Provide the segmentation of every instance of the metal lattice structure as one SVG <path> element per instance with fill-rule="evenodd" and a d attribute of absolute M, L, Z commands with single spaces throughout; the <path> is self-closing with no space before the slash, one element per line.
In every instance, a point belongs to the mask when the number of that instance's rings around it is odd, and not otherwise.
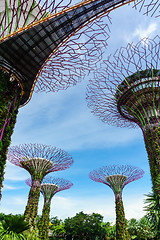
<path fill-rule="evenodd" d="M 70 154 L 60 149 L 42 144 L 23 144 L 9 148 L 8 155 L 8 160 L 12 163 L 27 170 L 31 174 L 32 184 L 29 194 L 28 201 L 25 212 L 25 218 L 27 222 L 29 222 L 31 229 L 36 229 L 36 222 L 37 216 L 38 204 L 40 193 L 40 187 L 43 179 L 48 173 L 68 169 L 73 163 L 73 159 Z"/>
<path fill-rule="evenodd" d="M 159 0 L 135 0 L 133 4 L 134 4 L 133 8 L 140 10 L 138 11 L 142 11 L 144 12 L 144 16 L 145 15 L 149 16 L 148 15 L 152 17 L 154 16 L 155 17 L 160 17 L 160 5 Z"/>
<path fill-rule="evenodd" d="M 134 0 L 91 0 L 83 1 L 77 5 L 73 5 L 71 0 L 15 0 L 0 0 L 0 93 L 0 100 L 1 104 L 0 109 L 0 153 L 1 157 L 0 166 L 0 190 L 2 186 L 6 158 L 6 154 L 9 146 L 19 107 L 25 105 L 30 100 L 36 84 L 35 92 L 44 91 L 56 91 L 64 89 L 75 84 L 93 69 L 101 58 L 103 52 L 103 48 L 107 46 L 107 40 L 109 36 L 109 29 L 110 19 L 107 13 L 116 8 L 133 1 Z M 105 21 L 103 21 L 102 15 L 106 15 Z"/>
<path fill-rule="evenodd" d="M 103 183 L 109 186 L 113 191 L 116 197 L 118 196 L 116 195 L 122 195 L 122 191 L 125 186 L 131 182 L 139 179 L 143 177 L 144 173 L 144 171 L 143 170 L 133 166 L 127 165 L 113 165 L 109 166 L 105 166 L 96 170 L 91 171 L 89 175 L 90 178 L 94 181 Z"/>
<path fill-rule="evenodd" d="M 160 59 L 159 55 L 160 39 L 158 35 L 153 39 L 144 39 L 135 45 L 130 43 L 125 47 L 120 48 L 113 56 L 109 56 L 104 62 L 104 66 L 95 73 L 95 79 L 91 80 L 88 86 L 87 95 L 87 99 L 88 105 L 93 113 L 100 118 L 103 122 L 120 127 L 126 127 L 135 128 L 137 124 L 143 129 L 147 128 L 147 126 L 152 124 L 154 116 L 157 118 L 157 123 L 159 123 L 158 102 L 154 105 L 150 106 L 152 98 L 153 94 L 152 87 L 152 82 L 155 89 L 155 94 L 158 94 L 159 83 L 159 69 Z M 135 99 L 133 99 L 133 105 L 135 100 L 135 107 L 133 108 L 136 112 L 136 114 L 130 112 L 129 106 L 127 110 L 122 98 L 125 92 L 125 100 L 132 98 L 137 95 L 141 95 L 147 91 L 144 89 L 148 89 L 147 96 L 149 99 L 142 99 L 142 105 L 138 104 Z M 153 114 L 148 110 L 152 107 L 156 109 L 157 117 L 153 110 Z M 144 115 L 145 119 L 142 122 L 139 116 Z M 157 95 L 154 100 L 158 99 L 158 95 Z M 130 108 L 134 107 L 129 103 Z M 137 111 L 135 109 L 137 103 Z M 141 112 L 137 112 L 139 108 Z"/>
<path fill-rule="evenodd" d="M 126 228 L 127 227 L 127 223 L 125 218 L 125 214 L 123 205 L 122 196 L 122 191 L 125 186 L 129 183 L 139 179 L 143 177 L 144 173 L 144 171 L 143 170 L 133 166 L 127 165 L 112 165 L 110 166 L 105 166 L 96 170 L 91 171 L 89 175 L 90 178 L 94 181 L 103 183 L 110 187 L 113 191 L 115 196 L 116 212 L 116 239 L 131 239 Z"/>
<path fill-rule="evenodd" d="M 104 69 L 102 69 L 96 74 L 95 80 L 91 81 L 88 87 L 88 105 L 93 113 L 106 123 L 122 127 L 134 127 L 137 125 L 141 128 L 143 133 L 146 147 L 148 154 L 152 179 L 154 191 L 159 194 L 160 178 L 160 152 L 159 148 L 160 144 L 160 107 L 159 103 L 160 95 L 160 72 L 159 68 L 160 60 L 159 54 L 160 44 L 160 39 L 158 35 L 153 39 L 144 39 L 135 45 L 129 43 L 126 48 L 122 48 L 104 62 Z"/>
<path fill-rule="evenodd" d="M 25 1 L 22 1 L 18 6 L 15 0 L 11 0 L 10 6 L 11 20 L 7 23 L 8 16 L 6 3 L 5 6 L 6 8 L 4 14 L 2 14 L 2 21 L 1 25 L 3 26 L 2 37 L 0 43 L 0 66 L 8 71 L 12 73 L 12 74 L 19 83 L 22 89 L 22 96 L 21 105 L 27 102 L 33 90 L 36 81 L 46 63 L 64 42 L 79 30 L 85 25 L 94 20 L 100 15 L 103 14 L 119 5 L 119 6 L 130 1 L 112 1 L 114 0 L 106 1 L 102 0 L 86 1 L 69 8 L 63 6 L 61 11 L 57 12 L 57 6 L 53 7 L 55 4 L 55 0 L 52 4 L 50 1 L 46 1 L 44 5 L 45 9 L 39 5 L 44 2 L 40 0 L 36 4 L 35 1 L 29 1 L 29 7 Z M 97 27 L 91 35 L 91 39 L 95 38 Z M 50 83 L 52 78 L 48 76 L 45 82 L 49 81 Z M 25 16 L 24 9 L 27 9 L 27 13 Z M 4 34 L 8 31 L 8 34 L 5 38 Z M 74 50 L 73 44 L 69 46 Z M 17 28 L 22 25 L 22 28 L 17 30 Z M 17 12 L 23 13 L 17 16 Z M 51 16 L 48 11 L 51 9 Z M 82 60 L 89 60 L 87 57 Z M 26 24 L 30 21 L 29 25 Z M 14 5 L 12 10 L 12 4 Z M 51 85 L 49 84 L 44 84 L 45 85 Z"/>
<path fill-rule="evenodd" d="M 31 165 L 32 167 L 32 162 L 34 168 L 41 172 L 43 171 L 44 167 L 43 161 L 46 160 L 46 161 L 50 167 L 48 168 L 47 173 L 45 169 L 44 171 L 47 174 L 51 172 L 57 171 L 64 170 L 70 167 L 73 163 L 73 159 L 71 155 L 65 151 L 61 149 L 47 145 L 43 144 L 33 144 L 29 143 L 31 144 L 21 144 L 18 146 L 13 146 L 9 148 L 7 160 L 19 167 L 26 168 L 27 171 L 29 171 Z M 38 165 L 38 159 L 41 161 L 42 165 Z M 43 176 L 44 178 L 44 173 Z"/>
<path fill-rule="evenodd" d="M 53 196 L 57 193 L 64 190 L 70 189 L 73 185 L 70 181 L 62 178 L 57 178 L 49 176 L 46 176 L 43 180 L 41 186 L 41 190 L 40 190 L 44 198 L 44 202 L 51 202 Z M 30 178 L 25 181 L 27 185 L 31 187 L 32 185 L 32 180 Z"/>

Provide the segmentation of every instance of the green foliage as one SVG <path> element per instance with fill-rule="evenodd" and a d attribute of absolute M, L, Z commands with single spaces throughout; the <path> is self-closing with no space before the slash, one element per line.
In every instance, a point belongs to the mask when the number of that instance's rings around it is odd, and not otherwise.
<path fill-rule="evenodd" d="M 56 217 L 50 220 L 52 232 L 52 240 L 80 240 L 78 239 L 85 240 L 118 240 L 116 237 L 116 225 L 112 225 L 109 221 L 108 223 L 103 222 L 103 217 L 99 214 L 94 213 L 92 214 L 85 214 L 81 212 L 75 215 L 75 217 L 71 218 L 67 218 L 64 222 Z M 29 228 L 24 220 L 24 216 L 18 215 L 13 216 L 12 214 L 6 215 L 0 212 L 0 239 L 7 240 L 41 240 L 37 233 L 26 230 L 25 226 Z M 133 219 L 135 218 L 130 219 L 127 223 L 127 228 L 132 240 L 159 240 L 159 235 L 156 235 L 152 228 L 152 223 L 147 216 L 145 216 L 139 220 Z M 98 226 L 99 232 L 95 230 Z M 70 230 L 67 233 L 66 229 Z M 54 226 L 51 222 L 55 223 Z M 78 219 L 82 221 L 78 222 Z M 3 223 L 3 227 L 2 225 L 1 221 Z"/>
<path fill-rule="evenodd" d="M 57 215 L 56 217 L 52 217 L 50 220 L 50 222 L 53 226 L 57 226 L 63 223 L 61 219 L 58 219 Z M 52 230 L 52 227 L 51 228 Z"/>
<path fill-rule="evenodd" d="M 50 202 L 45 202 L 44 205 L 41 218 L 39 222 L 39 235 L 40 239 L 45 240 L 49 239 L 48 238 L 49 232 L 49 222 L 50 206 Z"/>
<path fill-rule="evenodd" d="M 127 229 L 132 239 L 133 239 L 137 236 L 138 226 L 139 225 L 138 221 L 134 218 L 130 219 L 127 223 Z"/>
<path fill-rule="evenodd" d="M 3 219 L 4 220 L 5 213 L 4 215 L 4 213 L 0 213 L 0 221 L 1 223 Z"/>
<path fill-rule="evenodd" d="M 37 225 L 37 219 L 38 205 L 40 194 L 40 185 L 34 186 L 32 185 L 30 189 L 28 200 L 24 215 L 25 217 L 26 222 L 28 223 L 30 227 L 30 231 L 35 233 L 38 232 Z"/>
<path fill-rule="evenodd" d="M 146 204 L 145 209 L 146 210 L 148 219 L 150 220 L 151 226 L 152 231 L 157 235 L 155 236 L 160 236 L 160 196 L 156 194 L 153 192 L 146 195 L 147 199 L 146 197 L 145 201 Z"/>
<path fill-rule="evenodd" d="M 158 126 L 154 126 L 153 128 L 149 129 L 146 130 L 144 134 L 145 144 L 148 155 L 150 167 L 151 174 L 153 186 L 153 189 L 154 193 L 160 196 L 160 174 L 159 170 L 160 152 L 160 127 Z"/>
<path fill-rule="evenodd" d="M 103 227 L 105 227 L 106 231 L 105 239 L 108 240 L 115 240 L 116 238 L 116 225 L 114 225 L 112 226 L 110 222 L 106 222 L 108 223 L 103 223 Z"/>
<path fill-rule="evenodd" d="M 16 80 L 12 82 L 10 81 L 9 80 L 11 75 L 3 70 L 4 69 L 0 69 L 0 120 L 1 118 L 0 125 L 0 136 L 2 133 L 2 139 L 0 139 L 0 198 L 1 196 L 1 192 L 2 184 L 4 177 L 4 167 L 5 169 L 7 151 L 11 141 L 11 136 L 13 132 L 14 126 L 16 122 L 17 112 L 18 114 L 18 108 L 20 104 L 21 94 L 21 90 Z"/>
<path fill-rule="evenodd" d="M 53 238 L 51 239 L 55 240 L 57 239 L 61 240 L 59 239 L 64 239 L 66 235 L 65 227 L 64 223 L 59 224 L 61 225 L 56 225 L 52 227 L 52 232 Z"/>
<path fill-rule="evenodd" d="M 2 227 L 0 233 L 0 239 L 3 240 L 11 240 L 15 239 L 17 240 L 21 240 L 25 239 L 23 232 L 27 230 L 29 227 L 27 223 L 25 222 L 24 217 L 25 216 L 17 215 L 8 214 L 10 215 L 5 215 L 3 216 L 3 220 L 1 221 Z"/>
<path fill-rule="evenodd" d="M 36 231 L 32 232 L 28 231 L 25 231 L 24 234 L 26 240 L 40 240 L 40 238 L 38 236 L 38 229 L 36 233 Z"/>
<path fill-rule="evenodd" d="M 53 238 L 51 239 L 56 240 L 56 239 L 60 240 L 64 240 L 66 235 L 65 227 L 63 226 L 65 226 L 62 220 L 60 219 L 58 219 L 57 215 L 56 217 L 52 217 L 50 220 L 49 227 L 52 233 Z"/>
<path fill-rule="evenodd" d="M 152 230 L 152 225 L 148 218 L 147 217 L 147 216 L 144 217 L 139 220 L 139 222 L 137 231 L 137 235 L 139 239 L 152 239 L 156 236 L 155 235 Z"/>
<path fill-rule="evenodd" d="M 106 234 L 106 230 L 102 224 L 103 218 L 100 214 L 94 213 L 89 215 L 82 212 L 80 212 L 74 217 L 65 219 L 64 224 L 65 224 L 66 238 L 68 240 L 72 239 L 75 240 L 95 240 L 96 238 L 100 240 L 104 240 Z"/>
<path fill-rule="evenodd" d="M 132 239 L 136 239 L 141 240 L 141 239 L 146 240 L 157 239 L 155 238 L 156 236 L 153 230 L 152 229 L 152 224 L 150 220 L 149 220 L 147 216 L 143 216 L 145 217 L 142 217 L 139 221 L 133 218 L 128 221 L 128 231 Z"/>
<path fill-rule="evenodd" d="M 131 239 L 129 234 L 127 230 L 127 219 L 126 221 L 125 216 L 123 204 L 120 194 L 116 195 L 116 239 L 119 240 L 129 240 Z"/>

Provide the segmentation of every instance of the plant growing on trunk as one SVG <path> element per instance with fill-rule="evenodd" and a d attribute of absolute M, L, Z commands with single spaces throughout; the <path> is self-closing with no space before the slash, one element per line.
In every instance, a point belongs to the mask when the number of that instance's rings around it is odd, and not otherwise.
<path fill-rule="evenodd" d="M 122 198 L 122 191 L 125 186 L 129 183 L 136 180 L 141 178 L 143 176 L 144 172 L 144 171 L 136 167 L 135 167 L 128 165 L 113 165 L 109 166 L 105 166 L 96 170 L 91 171 L 89 175 L 90 178 L 94 181 L 103 183 L 109 186 L 113 191 L 115 196 L 116 216 L 116 239 L 119 240 L 129 240 L 131 239 L 129 234 L 127 230 L 127 222 L 125 218 L 125 214 L 124 209 Z"/>
<path fill-rule="evenodd" d="M 20 167 L 26 169 L 30 173 L 32 182 L 31 187 L 29 194 L 28 201 L 24 214 L 26 222 L 28 222 L 31 230 L 36 230 L 37 224 L 37 214 L 39 198 L 40 194 L 41 184 L 44 177 L 49 173 L 57 171 L 64 170 L 68 168 L 73 164 L 73 160 L 72 156 L 68 153 L 62 150 L 55 147 L 49 146 L 42 144 L 20 144 L 22 145 L 10 147 L 8 153 L 8 160 L 12 163 Z"/>

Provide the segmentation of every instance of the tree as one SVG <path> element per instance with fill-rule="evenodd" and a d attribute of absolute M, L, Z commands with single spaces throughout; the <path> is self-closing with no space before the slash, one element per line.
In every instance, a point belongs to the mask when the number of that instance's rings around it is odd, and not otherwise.
<path fill-rule="evenodd" d="M 125 217 L 125 213 L 122 198 L 122 191 L 125 186 L 129 183 L 133 181 L 137 180 L 143 177 L 144 172 L 143 170 L 133 166 L 127 165 L 113 165 L 109 166 L 103 166 L 103 167 L 96 170 L 91 171 L 89 175 L 90 178 L 94 181 L 102 183 L 108 186 L 112 189 L 115 196 L 115 200 L 116 220 L 116 239 L 119 240 L 130 240 L 130 238 L 129 234 L 127 230 L 127 221 Z"/>
<path fill-rule="evenodd" d="M 28 198 L 28 200 L 24 215 L 25 215 L 25 220 L 29 223 L 31 231 L 37 230 L 37 218 L 38 204 L 40 193 L 40 189 L 43 178 L 49 173 L 57 171 L 64 170 L 70 167 L 73 163 L 73 159 L 71 155 L 61 149 L 43 144 L 22 144 L 18 146 L 13 146 L 9 148 L 8 155 L 8 160 L 12 163 L 26 170 L 30 173 L 31 177 L 31 186 Z"/>
<path fill-rule="evenodd" d="M 105 235 L 106 239 L 107 240 L 115 240 L 116 238 L 116 225 L 114 225 L 112 226 L 110 222 L 106 222 L 108 223 L 103 223 L 104 228 L 105 226 L 106 232 L 106 237 Z"/>
<path fill-rule="evenodd" d="M 39 222 L 39 238 L 43 240 L 47 240 L 48 239 L 49 231 L 49 218 L 51 202 L 52 199 L 55 194 L 61 191 L 66 190 L 72 187 L 73 185 L 73 183 L 68 180 L 62 178 L 46 177 L 43 181 L 41 185 L 41 192 L 44 198 L 44 203 L 42 213 L 42 215 Z"/>
<path fill-rule="evenodd" d="M 27 104 L 31 97 L 36 83 L 37 91 L 56 91 L 68 88 L 70 85 L 74 85 L 89 72 L 92 67 L 96 65 L 97 59 L 100 60 L 103 52 L 102 48 L 107 45 L 106 42 L 108 38 L 108 24 L 102 22 L 102 13 L 104 14 L 115 6 L 122 2 L 130 2 L 129 0 L 109 1 L 103 1 L 102 5 L 98 1 L 83 1 L 72 8 L 72 0 L 65 1 L 65 0 L 58 1 L 54 0 L 36 0 L 0 0 L 0 49 L 1 53 L 0 72 L 0 129 L 0 190 L 2 187 L 7 151 L 11 141 L 11 136 L 15 125 L 19 107 Z M 100 21 L 96 20 L 99 15 Z M 80 40 L 85 39 L 85 42 Z M 84 28 L 82 31 L 82 25 Z"/>
<path fill-rule="evenodd" d="M 150 221 L 152 225 L 152 229 L 158 237 L 160 234 L 160 197 L 156 194 L 153 192 L 150 193 L 146 195 L 147 199 L 146 197 L 145 202 L 147 205 L 145 207 L 146 213 L 147 211 L 147 216 Z"/>
<path fill-rule="evenodd" d="M 128 226 L 127 224 L 128 231 L 132 239 L 136 239 L 140 240 L 142 239 L 144 240 L 155 239 L 156 236 L 153 230 L 152 229 L 152 223 L 147 216 L 142 217 L 140 220 L 137 220 L 133 218 L 128 221 Z"/>
<path fill-rule="evenodd" d="M 74 217 L 65 219 L 64 224 L 65 224 L 66 238 L 68 240 L 72 240 L 70 239 L 77 240 L 95 240 L 96 238 L 100 240 L 102 240 L 104 239 L 106 234 L 106 230 L 102 223 L 103 219 L 103 216 L 97 213 L 90 214 L 86 214 L 82 212 L 78 213 Z"/>
<path fill-rule="evenodd" d="M 146 240 L 149 239 L 153 239 L 155 236 L 154 232 L 152 230 L 152 224 L 148 218 L 149 217 L 145 216 L 141 218 L 138 223 L 137 231 L 137 235 L 138 239 L 142 239 Z"/>
<path fill-rule="evenodd" d="M 3 220 L 1 221 L 2 225 L 2 228 L 0 232 L 0 239 L 3 240 L 13 240 L 11 239 L 21 240 L 25 239 L 24 234 L 23 236 L 24 231 L 26 231 L 29 227 L 29 225 L 25 222 L 24 217 L 23 215 L 16 215 L 8 214 L 10 215 L 5 215 L 3 216 Z"/>
<path fill-rule="evenodd" d="M 89 108 L 90 106 L 92 112 L 104 122 L 110 124 L 120 127 L 140 127 L 143 133 L 146 150 L 147 151 L 154 192 L 158 195 L 160 195 L 160 111 L 159 106 L 160 90 L 160 71 L 158 67 L 160 63 L 160 53 L 159 49 L 160 37 L 158 36 L 152 39 L 147 38 L 140 41 L 136 44 L 129 44 L 125 47 L 121 47 L 113 56 L 109 56 L 99 70 L 98 69 L 95 75 L 95 79 L 91 80 L 88 86 L 87 98 Z M 145 1 L 140 1 L 144 4 Z"/>
<path fill-rule="evenodd" d="M 52 232 L 53 240 L 56 239 L 54 240 L 60 239 L 58 240 L 63 239 L 64 239 L 66 235 L 66 232 L 64 223 L 63 222 L 59 225 L 52 226 Z"/>
<path fill-rule="evenodd" d="M 56 217 L 52 217 L 50 220 L 50 223 L 52 223 L 52 225 L 57 226 L 59 225 L 63 222 L 60 218 L 59 220 L 57 216 L 54 216 Z"/>
<path fill-rule="evenodd" d="M 129 220 L 127 224 L 127 228 L 129 233 L 132 239 L 133 238 L 134 239 L 137 235 L 138 225 L 138 221 L 134 218 L 133 218 Z"/>

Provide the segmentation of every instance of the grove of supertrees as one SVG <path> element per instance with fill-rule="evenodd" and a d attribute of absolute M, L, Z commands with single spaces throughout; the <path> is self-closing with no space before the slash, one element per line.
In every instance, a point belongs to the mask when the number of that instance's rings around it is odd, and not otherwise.
<path fill-rule="evenodd" d="M 153 39 L 144 39 L 136 44 L 129 44 L 125 47 L 121 48 L 114 55 L 109 57 L 104 63 L 104 68 L 99 70 L 95 75 L 95 79 L 90 81 L 88 88 L 87 101 L 88 99 L 88 105 L 93 113 L 100 118 L 103 122 L 121 127 L 128 127 L 133 128 L 138 125 L 141 129 L 143 133 L 146 148 L 148 155 L 153 186 L 154 193 L 160 196 L 160 105 L 159 101 L 160 97 L 160 71 L 159 67 L 160 63 L 160 37 L 157 36 Z"/>
<path fill-rule="evenodd" d="M 0 198 L 6 159 L 7 149 L 10 144 L 11 138 L 19 107 L 24 105 L 30 100 L 36 84 L 35 92 L 46 91 L 56 91 L 65 89 L 71 85 L 75 85 L 78 81 L 88 73 L 101 57 L 102 53 L 101 49 L 107 45 L 108 33 L 109 32 L 108 25 L 111 21 L 107 14 L 105 23 L 101 18 L 102 13 L 106 13 L 108 8 L 114 7 L 114 4 L 109 4 L 108 1 L 84 1 L 80 4 L 76 5 L 72 7 L 72 0 L 64 0 L 60 1 L 56 0 L 19 0 L 0 0 L 0 120 Z M 99 19 L 95 19 L 99 16 Z"/>
<path fill-rule="evenodd" d="M 18 146 L 13 146 L 9 148 L 8 155 L 8 160 L 15 165 L 25 169 L 30 173 L 32 182 L 28 198 L 28 200 L 24 215 L 26 220 L 30 226 L 30 230 L 33 232 L 37 230 L 36 225 L 37 227 L 37 217 L 38 205 L 40 194 L 41 184 L 44 177 L 49 173 L 57 171 L 64 170 L 68 168 L 73 164 L 73 160 L 72 156 L 68 153 L 62 150 L 55 147 L 49 146 L 42 144 L 22 144 Z"/>
<path fill-rule="evenodd" d="M 129 240 L 131 239 L 127 230 L 127 222 L 125 218 L 125 214 L 124 209 L 122 198 L 122 191 L 125 186 L 129 183 L 136 180 L 140 179 L 144 175 L 144 171 L 143 170 L 133 166 L 127 165 L 113 165 L 109 166 L 105 166 L 96 170 L 91 171 L 89 175 L 90 178 L 94 181 L 103 183 L 109 186 L 113 191 L 115 196 L 116 220 L 116 239 L 119 240 Z"/>
<path fill-rule="evenodd" d="M 49 231 L 49 218 L 51 203 L 51 201 L 54 195 L 59 192 L 65 190 L 70 189 L 73 185 L 74 184 L 70 181 L 62 178 L 48 177 L 48 176 L 44 178 L 41 185 L 41 190 L 40 190 L 44 198 L 44 203 L 41 217 L 38 224 L 39 232 L 39 238 L 44 240 L 48 239 Z M 32 182 L 31 179 L 27 179 L 26 182 L 27 185 L 32 186 Z"/>
<path fill-rule="evenodd" d="M 7 150 L 10 143 L 19 107 L 26 105 L 31 98 L 34 88 L 36 92 L 45 91 L 56 91 L 68 88 L 69 86 L 74 85 L 90 71 L 97 63 L 101 58 L 103 52 L 102 48 L 107 46 L 107 40 L 109 36 L 109 29 L 110 19 L 107 13 L 114 9 L 128 3 L 133 2 L 133 7 L 137 8 L 140 10 L 144 9 L 145 13 L 157 16 L 157 12 L 159 12 L 159 3 L 155 0 L 106 0 L 91 0 L 83 1 L 77 5 L 73 5 L 72 0 L 36 0 L 0 0 L 0 89 L 0 160 L 0 198 L 6 159 Z M 101 18 L 106 15 L 105 21 Z"/>
<path fill-rule="evenodd" d="M 43 91 L 47 92 L 65 89 L 72 85 L 74 85 L 90 71 L 97 63 L 101 58 L 103 52 L 102 48 L 107 46 L 107 40 L 109 36 L 109 29 L 110 19 L 107 13 L 114 9 L 128 3 L 132 2 L 134 7 L 140 10 L 144 9 L 144 13 L 157 16 L 157 12 L 159 12 L 159 5 L 157 1 L 151 0 L 89 0 L 83 1 L 77 5 L 73 5 L 72 0 L 19 0 L 0 0 L 0 89 L 0 160 L 0 198 L 6 159 L 6 155 L 9 144 L 10 146 L 11 137 L 16 120 L 18 109 L 28 103 L 31 98 L 33 91 L 38 92 Z M 105 21 L 102 20 L 105 13 Z"/>

